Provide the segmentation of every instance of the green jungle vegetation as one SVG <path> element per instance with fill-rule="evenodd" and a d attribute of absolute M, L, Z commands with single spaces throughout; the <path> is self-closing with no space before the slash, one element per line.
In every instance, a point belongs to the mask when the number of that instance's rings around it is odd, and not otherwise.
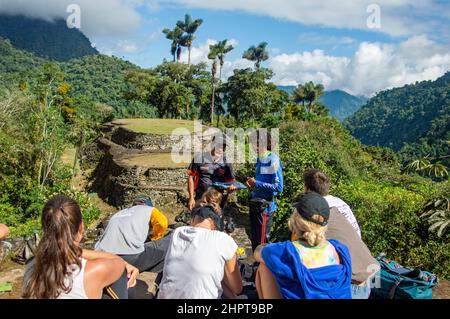
<path fill-rule="evenodd" d="M 268 57 L 267 43 L 263 42 L 244 51 L 243 57 L 256 63 L 254 68 L 237 69 L 226 82 L 222 77 L 222 67 L 227 53 L 234 49 L 226 40 L 211 45 L 209 57 L 213 65 L 184 63 L 179 60 L 181 50 L 191 50 L 195 33 L 202 23 L 201 19 L 193 20 L 188 14 L 183 21 L 179 21 L 172 30 L 164 30 L 172 58 L 151 69 L 143 69 L 117 58 L 100 55 L 89 55 L 63 62 L 51 61 L 13 47 L 8 39 L 0 39 L 0 221 L 11 226 L 13 236 L 26 236 L 39 229 L 39 218 L 42 207 L 48 197 L 57 193 L 69 194 L 81 203 L 86 224 L 90 224 L 100 213 L 86 192 L 75 190 L 71 184 L 77 157 L 72 165 L 62 162 L 64 150 L 75 148 L 77 154 L 82 147 L 98 136 L 100 124 L 119 118 L 158 118 L 184 120 L 201 119 L 207 124 L 221 127 L 280 127 L 280 156 L 283 162 L 286 189 L 279 199 L 279 207 L 274 224 L 275 239 L 286 239 L 287 220 L 292 212 L 291 203 L 295 196 L 303 190 L 302 172 L 311 166 L 322 170 L 332 179 L 332 194 L 339 196 L 351 205 L 362 228 L 363 238 L 374 254 L 385 252 L 390 257 L 408 266 L 418 266 L 434 272 L 442 278 L 450 279 L 449 182 L 445 163 L 437 158 L 448 155 L 448 143 L 442 144 L 448 136 L 448 83 L 448 75 L 434 82 L 429 81 L 381 92 L 343 125 L 328 115 L 328 110 L 319 100 L 325 89 L 322 85 L 310 82 L 300 85 L 290 94 L 278 88 L 271 80 L 274 72 L 261 66 Z M 413 143 L 436 149 L 430 156 L 428 165 Z M 250 175 L 254 167 L 249 163 L 238 172 L 241 177 Z M 240 201 L 245 204 L 247 194 L 240 194 Z M 409 124 L 403 123 L 407 117 L 413 119 Z M 422 112 L 426 121 L 417 119 Z M 411 144 L 410 153 L 405 142 Z M 361 139 L 361 144 L 350 132 Z"/>

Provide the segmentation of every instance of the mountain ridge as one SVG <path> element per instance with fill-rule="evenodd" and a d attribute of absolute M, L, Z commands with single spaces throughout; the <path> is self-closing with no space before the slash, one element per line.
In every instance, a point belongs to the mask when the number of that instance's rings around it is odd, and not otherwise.
<path fill-rule="evenodd" d="M 8 39 L 15 48 L 21 49 L 34 54 L 39 57 L 62 62 L 67 61 L 71 59 L 83 57 L 89 55 L 95 55 L 99 53 L 92 45 L 89 39 L 79 30 L 75 28 L 71 29 L 67 27 L 66 21 L 62 19 L 58 19 L 52 22 L 21 16 L 13 16 L 0 14 L 0 37 Z"/>
<path fill-rule="evenodd" d="M 336 118 L 340 121 L 342 121 L 346 118 L 352 115 L 362 106 L 367 102 L 368 98 L 363 96 L 356 96 L 349 93 L 343 90 L 336 89 L 336 90 L 325 91 L 323 96 L 318 100 L 322 103 L 330 110 L 330 115 Z M 285 91 L 291 95 L 296 87 L 294 86 L 278 86 L 278 88 Z"/>

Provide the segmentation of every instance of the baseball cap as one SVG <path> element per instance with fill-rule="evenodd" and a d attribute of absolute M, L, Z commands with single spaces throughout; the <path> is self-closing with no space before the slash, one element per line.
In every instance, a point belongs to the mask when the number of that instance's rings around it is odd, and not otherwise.
<path fill-rule="evenodd" d="M 153 203 L 149 196 L 143 195 L 138 195 L 134 200 L 133 204 L 136 205 L 144 205 L 148 206 L 153 207 Z"/>
<path fill-rule="evenodd" d="M 298 197 L 296 201 L 293 206 L 295 207 L 297 213 L 304 219 L 319 225 L 322 226 L 326 226 L 328 223 L 330 213 L 330 209 L 328 204 L 326 200 L 319 194 L 311 191 L 312 192 L 307 192 Z M 322 223 L 317 221 L 312 218 L 315 214 L 323 217 L 324 221 Z"/>

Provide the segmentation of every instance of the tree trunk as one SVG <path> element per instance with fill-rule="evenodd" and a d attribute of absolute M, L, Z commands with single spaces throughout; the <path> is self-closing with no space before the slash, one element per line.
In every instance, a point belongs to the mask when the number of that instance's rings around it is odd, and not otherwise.
<path fill-rule="evenodd" d="M 76 168 L 78 155 L 80 151 L 80 148 L 79 144 L 76 148 L 75 156 L 74 159 L 72 169 L 72 173 L 70 185 L 71 189 L 74 189 L 74 185 L 73 184 L 76 171 Z"/>
<path fill-rule="evenodd" d="M 188 46 L 188 66 L 190 66 L 190 62 L 191 50 L 191 46 Z"/>
<path fill-rule="evenodd" d="M 215 79 L 213 76 L 212 83 L 212 89 L 211 106 L 211 125 L 213 125 L 214 111 L 215 95 L 215 86 L 214 81 L 215 83 Z"/>

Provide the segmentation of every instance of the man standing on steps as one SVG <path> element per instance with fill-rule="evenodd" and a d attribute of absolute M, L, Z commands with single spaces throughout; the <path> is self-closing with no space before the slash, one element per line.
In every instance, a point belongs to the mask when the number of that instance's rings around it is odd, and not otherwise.
<path fill-rule="evenodd" d="M 170 243 L 171 236 L 163 237 L 168 225 L 168 219 L 158 209 L 154 207 L 150 198 L 141 194 L 135 199 L 132 207 L 120 211 L 113 215 L 108 223 L 104 233 L 96 244 L 95 249 L 118 255 L 132 265 L 139 269 L 139 272 L 148 271 L 156 273 L 162 272 L 164 264 L 164 259 Z M 146 241 L 150 234 L 152 240 Z"/>
<path fill-rule="evenodd" d="M 256 130 L 256 140 L 253 144 L 254 149 L 258 155 L 255 172 L 255 177 L 248 178 L 246 185 L 253 190 L 250 196 L 250 215 L 251 239 L 253 252 L 261 243 L 263 230 L 264 228 L 264 242 L 268 243 L 270 239 L 270 233 L 274 214 L 277 208 L 275 199 L 276 195 L 282 192 L 284 186 L 283 182 L 282 163 L 279 157 L 271 151 L 273 146 L 271 134 L 265 130 Z M 265 200 L 268 205 L 267 209 L 261 200 Z M 262 134 L 266 133 L 266 139 Z"/>
<path fill-rule="evenodd" d="M 233 170 L 232 164 L 227 161 L 224 154 L 229 143 L 226 136 L 223 134 L 213 136 L 211 147 L 211 152 L 204 153 L 201 160 L 195 156 L 188 169 L 188 192 L 189 196 L 188 205 L 188 209 L 192 210 L 196 204 L 196 203 L 213 183 L 218 182 L 236 182 Z M 226 190 L 230 193 L 238 189 L 233 185 Z"/>

